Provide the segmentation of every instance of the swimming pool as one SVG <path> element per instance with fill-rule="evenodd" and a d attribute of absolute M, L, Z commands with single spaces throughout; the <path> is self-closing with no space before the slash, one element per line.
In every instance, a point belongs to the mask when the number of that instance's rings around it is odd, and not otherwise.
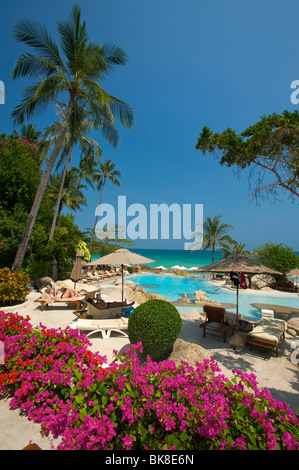
<path fill-rule="evenodd" d="M 202 278 L 171 275 L 142 274 L 138 275 L 134 275 L 124 278 L 134 281 L 143 289 L 148 292 L 154 292 L 160 294 L 164 297 L 173 302 L 179 300 L 185 292 L 190 300 L 194 299 L 194 292 L 199 289 L 205 291 L 207 297 L 211 300 L 215 300 L 222 303 L 236 303 L 236 292 L 229 291 L 214 284 L 206 279 Z M 261 317 L 260 311 L 253 307 L 252 303 L 274 304 L 289 307 L 299 308 L 299 297 L 288 297 L 281 295 L 266 295 L 259 292 L 255 294 L 239 289 L 239 311 L 244 317 L 258 319 Z M 185 307 L 177 306 L 179 313 L 185 313 L 195 307 L 198 311 L 202 311 L 201 308 L 192 303 Z M 235 311 L 232 307 L 227 310 Z"/>

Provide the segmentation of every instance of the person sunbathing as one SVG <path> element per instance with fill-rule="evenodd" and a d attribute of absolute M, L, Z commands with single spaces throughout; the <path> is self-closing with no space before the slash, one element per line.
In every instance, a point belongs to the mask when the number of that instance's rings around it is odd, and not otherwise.
<path fill-rule="evenodd" d="M 124 306 L 125 307 L 127 307 L 133 305 L 134 302 L 127 304 L 125 300 L 124 303 L 115 301 L 111 302 L 107 302 L 102 299 L 101 299 L 91 303 L 97 308 L 100 309 L 106 309 Z"/>
<path fill-rule="evenodd" d="M 80 297 L 80 295 L 76 290 L 72 288 L 68 288 L 64 293 L 60 292 L 58 292 L 54 289 L 50 289 L 47 291 L 51 298 L 55 300 L 58 299 L 65 299 L 69 298 Z"/>

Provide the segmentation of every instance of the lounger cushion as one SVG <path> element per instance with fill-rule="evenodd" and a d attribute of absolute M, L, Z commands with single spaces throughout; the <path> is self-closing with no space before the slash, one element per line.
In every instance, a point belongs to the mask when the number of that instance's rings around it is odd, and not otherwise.
<path fill-rule="evenodd" d="M 284 320 L 275 320 L 266 318 L 262 318 L 255 328 L 247 335 L 250 337 L 270 341 L 274 343 L 278 343 L 281 336 L 285 331 L 286 327 Z"/>
<path fill-rule="evenodd" d="M 81 319 L 81 318 L 76 322 L 76 326 L 79 330 L 83 331 L 84 330 L 88 331 L 93 330 L 102 329 L 106 330 L 111 329 L 124 329 L 128 327 L 128 319 L 123 317 L 116 319 L 109 320 L 111 319 L 104 320 L 106 319 L 95 320 L 97 319 Z"/>

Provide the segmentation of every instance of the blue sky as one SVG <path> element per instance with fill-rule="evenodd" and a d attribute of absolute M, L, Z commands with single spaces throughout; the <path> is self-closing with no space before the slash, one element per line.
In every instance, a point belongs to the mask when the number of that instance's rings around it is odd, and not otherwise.
<path fill-rule="evenodd" d="M 107 182 L 102 201 L 117 206 L 118 196 L 126 196 L 128 205 L 140 202 L 150 211 L 150 204 L 203 204 L 204 217 L 221 215 L 224 222 L 234 225 L 229 235 L 250 249 L 267 242 L 284 243 L 299 252 L 298 203 L 292 203 L 287 196 L 282 196 L 280 202 L 266 201 L 257 207 L 255 202 L 250 202 L 247 171 L 242 172 L 239 179 L 232 169 L 221 167 L 214 157 L 204 156 L 193 147 L 204 124 L 219 132 L 229 127 L 239 132 L 255 122 L 264 114 L 280 113 L 286 109 L 292 111 L 299 108 L 290 102 L 291 82 L 299 79 L 298 2 L 274 0 L 253 1 L 233 0 L 154 0 L 147 2 L 140 0 L 86 0 L 80 4 L 91 39 L 100 43 L 111 42 L 122 46 L 130 58 L 127 66 L 116 69 L 103 85 L 108 92 L 128 102 L 135 111 L 135 124 L 129 132 L 117 126 L 121 136 L 120 143 L 116 152 L 100 140 L 104 154 L 103 159 L 112 158 L 122 175 L 120 189 Z M 13 108 L 19 103 L 26 81 L 22 79 L 12 81 L 11 72 L 23 46 L 13 40 L 11 31 L 15 21 L 21 18 L 32 18 L 45 24 L 52 35 L 57 39 L 56 20 L 67 18 L 74 1 L 1 0 L 0 57 L 0 78 L 5 84 L 6 105 L 0 105 L 0 131 L 10 133 L 14 126 L 9 116 Z M 76 221 L 82 230 L 93 226 L 100 193 L 90 190 L 86 193 L 89 206 L 76 214 Z M 135 246 L 145 248 L 183 248 L 184 241 L 163 241 L 137 240 Z M 46 113 L 30 119 L 40 130 L 57 119 L 52 108 Z M 78 161 L 79 153 L 74 151 L 73 164 Z"/>

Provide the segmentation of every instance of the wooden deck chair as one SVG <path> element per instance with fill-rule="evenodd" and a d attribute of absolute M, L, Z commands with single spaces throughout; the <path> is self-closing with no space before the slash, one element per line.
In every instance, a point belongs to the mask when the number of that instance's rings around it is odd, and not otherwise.
<path fill-rule="evenodd" d="M 206 319 L 200 326 L 203 330 L 203 338 L 207 334 L 218 337 L 223 337 L 226 343 L 226 332 L 230 325 L 227 320 L 225 308 L 207 305 L 203 305 L 203 310 L 206 315 Z"/>
<path fill-rule="evenodd" d="M 286 324 L 284 320 L 274 319 L 263 317 L 260 321 L 252 330 L 252 331 L 247 334 L 248 342 L 251 350 L 253 346 L 265 348 L 275 352 L 277 358 L 278 356 L 278 349 L 280 341 L 285 337 Z"/>
<path fill-rule="evenodd" d="M 74 305 L 76 306 L 76 310 L 74 311 L 75 315 L 79 313 L 82 302 L 85 298 L 85 296 L 84 296 L 69 298 L 52 299 L 48 293 L 46 292 L 46 288 L 44 288 L 40 290 L 41 294 L 41 297 L 40 297 L 34 301 L 37 302 L 41 303 L 41 311 L 44 311 L 44 306 L 49 306 L 55 304 L 65 304 Z"/>

